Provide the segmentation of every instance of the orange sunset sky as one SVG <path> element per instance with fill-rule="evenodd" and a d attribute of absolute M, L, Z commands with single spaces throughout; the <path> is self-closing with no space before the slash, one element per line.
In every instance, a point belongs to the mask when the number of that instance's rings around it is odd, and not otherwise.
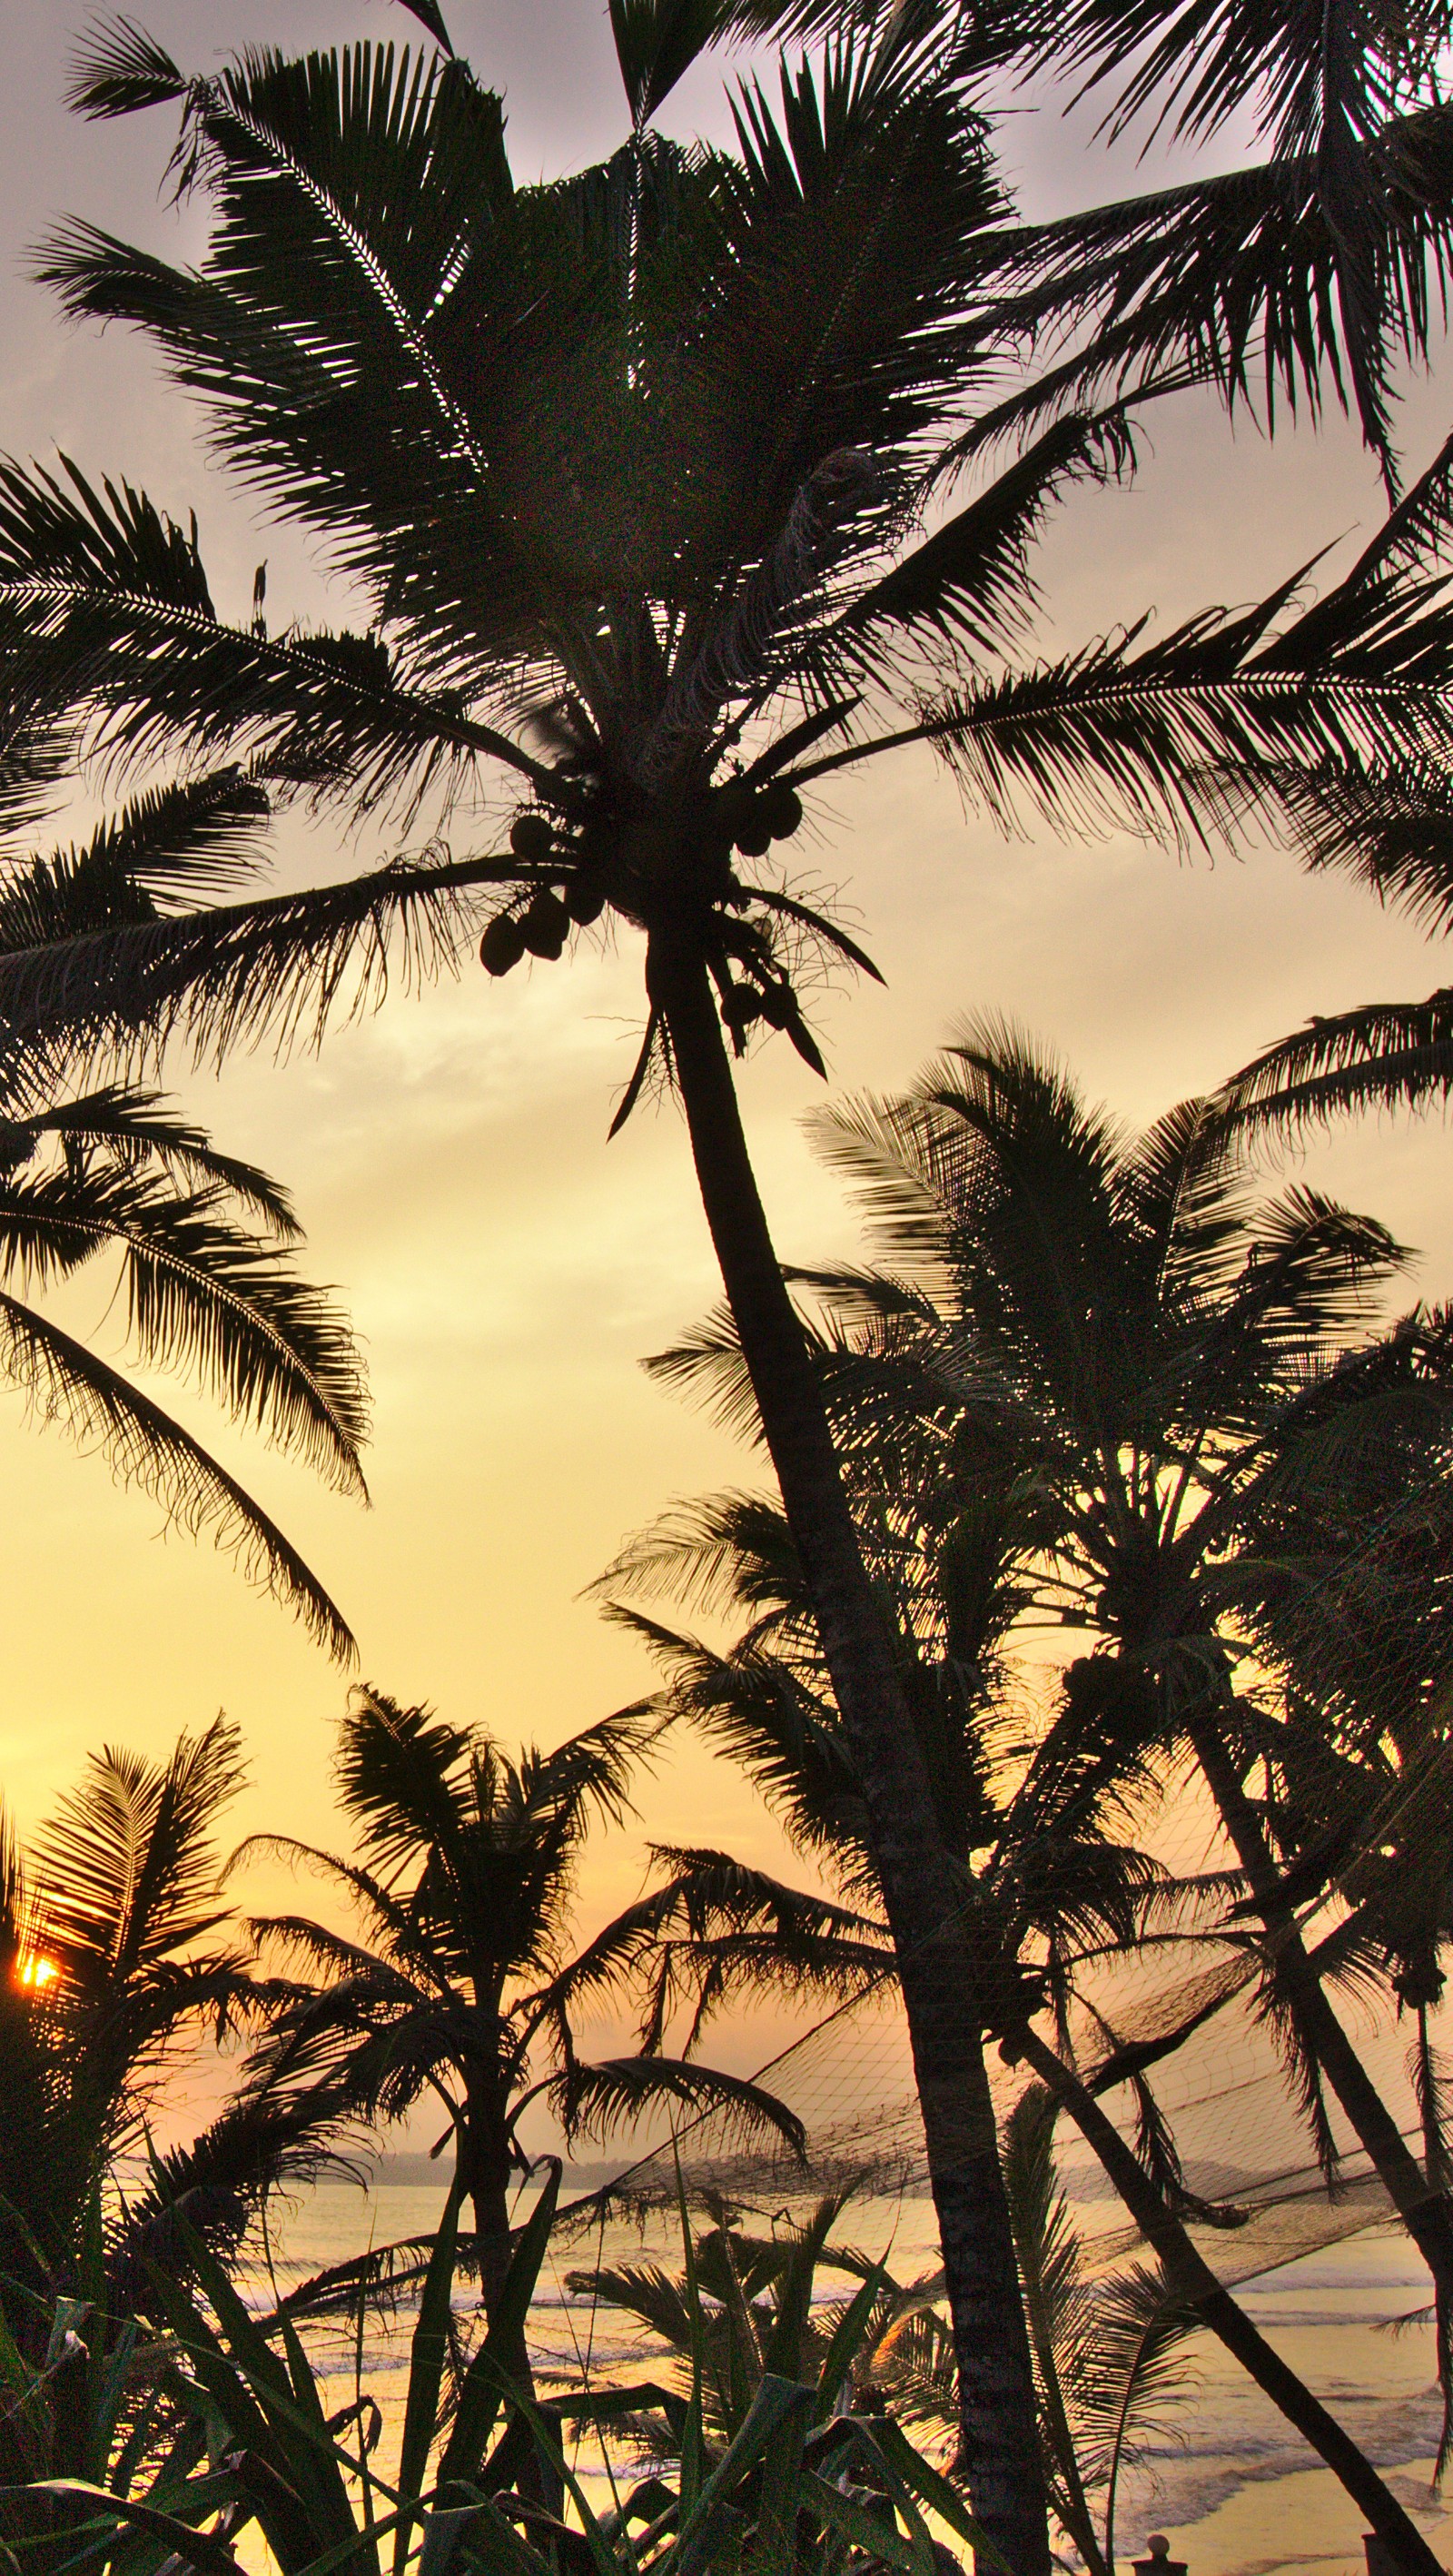
<path fill-rule="evenodd" d="M 173 1086 L 227 1147 L 259 1158 L 292 1186 L 308 1232 L 307 1267 L 345 1294 L 368 1352 L 375 1410 L 370 1513 L 331 1495 L 184 1396 L 177 1400 L 300 1543 L 354 1625 L 369 1679 L 511 1738 L 554 1740 L 646 1687 L 648 1667 L 578 1596 L 628 1531 L 677 1496 L 754 1470 L 722 1436 L 649 1385 L 637 1365 L 713 1301 L 714 1278 L 680 1124 L 669 1102 L 647 1108 L 609 1148 L 604 1133 L 640 1029 L 640 957 L 627 944 L 490 985 L 477 969 L 333 1037 L 320 1057 L 233 1062 L 221 1079 L 178 1062 Z M 889 1086 L 908 1077 L 960 1012 L 999 1009 L 1055 1043 L 1095 1093 L 1136 1121 L 1219 1077 L 1308 1012 L 1427 991 L 1450 976 L 1443 950 L 1349 885 L 1306 881 L 1275 851 L 1194 864 L 1137 843 L 1004 842 L 927 760 L 909 756 L 816 809 L 805 865 L 844 894 L 889 982 L 827 996 L 818 1020 L 835 1087 Z M 1 1786 L 25 1826 L 102 1739 L 156 1751 L 224 1707 L 244 1729 L 255 1775 L 236 1822 L 330 1839 L 328 1762 L 347 1679 L 207 1546 L 158 1536 L 155 1511 L 0 1396 Z M 210 470 L 190 411 L 126 335 L 71 331 L 26 276 L 27 252 L 56 216 L 74 211 L 162 245 L 193 234 L 201 215 L 166 205 L 167 115 L 81 128 L 61 108 L 67 53 L 84 23 L 83 0 L 6 1 L 0 162 L 0 448 L 127 475 L 180 515 L 195 503 L 218 598 L 240 606 L 265 555 L 271 618 L 323 610 L 322 565 Z M 1364 539 L 1380 513 L 1377 477 L 1344 422 L 1267 442 L 1197 397 L 1156 415 L 1135 489 L 1073 498 L 1043 546 L 1044 637 L 1059 649 L 1153 606 L 1161 619 L 1254 595 L 1320 548 Z M 455 41 L 506 92 L 514 166 L 527 177 L 572 166 L 618 139 L 624 112 L 601 0 L 452 0 Z M 1351 1129 L 1313 1147 L 1302 1168 L 1420 1246 L 1419 1293 L 1453 1292 L 1453 1139 L 1437 1120 Z M 821 1088 L 780 1041 L 746 1069 L 746 1110 L 783 1256 L 811 1263 L 853 1250 L 853 1217 L 801 1130 Z M 647 1833 L 777 1853 L 772 1829 L 734 1773 L 683 1742 L 644 1789 L 640 1830 L 600 1844 L 583 1893 L 592 1917 L 634 1892 Z M 390 0 L 137 0 L 135 14 L 188 64 L 205 68 L 224 43 L 414 35 Z M 1128 153 L 1109 171 L 1084 115 L 1065 123 L 1052 104 L 1007 122 L 1004 148 L 1028 209 L 1057 209 L 1138 184 Z M 1402 437 L 1418 467 L 1448 429 L 1447 369 L 1407 389 Z M 670 124 L 724 130 L 721 66 L 706 65 L 671 103 Z M 359 855 L 296 824 L 287 863 L 330 874 Z M 121 1338 L 96 1287 L 83 1308 L 110 1350 Z"/>

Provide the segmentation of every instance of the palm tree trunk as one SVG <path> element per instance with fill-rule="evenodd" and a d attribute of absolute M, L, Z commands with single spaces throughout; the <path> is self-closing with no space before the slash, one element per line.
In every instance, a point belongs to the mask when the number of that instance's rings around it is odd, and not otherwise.
<path fill-rule="evenodd" d="M 514 2253 L 509 2211 L 510 2163 L 508 2141 L 493 2090 L 483 2086 L 482 2099 L 471 2096 L 460 2140 L 467 2189 L 474 2215 L 481 2290 L 487 2321 L 494 2327 L 501 2292 Z M 563 2491 L 554 2464 L 533 2440 L 523 2440 L 514 2480 L 520 2493 L 554 2514 L 563 2508 Z M 525 2321 L 499 2348 L 499 2359 L 513 2386 L 538 2408 L 539 2400 L 529 2353 Z M 516 2421 L 517 2435 L 525 2429 Z"/>
<path fill-rule="evenodd" d="M 512 2249 L 507 2193 L 503 2185 L 492 2185 L 471 2194 L 475 2221 L 477 2254 L 483 2303 L 488 2317 L 493 2316 L 508 2267 Z"/>
<path fill-rule="evenodd" d="M 964 2452 L 973 2511 L 1017 2576 L 1049 2576 L 1047 2505 L 1038 2441 L 1033 2377 L 975 1995 L 973 1965 L 963 1931 L 961 1884 L 937 1826 L 928 1775 L 897 1672 L 893 1645 L 864 1568 L 819 1386 L 782 1276 L 755 1181 L 711 987 L 691 927 L 667 923 L 650 934 L 647 988 L 667 1030 L 707 1221 L 751 1379 L 786 1515 L 803 1564 L 844 1729 L 867 1803 L 875 1862 L 895 1943 L 938 2219 L 959 2372 Z"/>
<path fill-rule="evenodd" d="M 1416 2006 L 1418 2094 L 1424 2153 L 1424 2172 L 1430 2190 L 1446 2193 L 1448 2181 L 1445 2144 L 1438 2101 L 1438 2083 L 1430 2030 L 1428 2005 L 1422 2001 Z"/>
<path fill-rule="evenodd" d="M 474 2214 L 476 2254 L 486 2318 L 493 2319 L 513 2251 L 509 2211 L 510 2158 L 507 2133 L 489 2089 L 471 2087 L 458 2137 L 463 2184 Z"/>
<path fill-rule="evenodd" d="M 1192 1746 L 1237 1855 L 1261 1919 L 1274 1942 L 1272 1970 L 1313 2054 L 1428 2268 L 1442 2303 L 1453 2301 L 1453 2207 L 1411 2149 L 1342 2027 L 1283 1897 L 1279 1871 L 1221 1731 L 1208 1713 L 1192 1719 L 1188 1728 Z"/>
<path fill-rule="evenodd" d="M 1329 2467 L 1379 2538 L 1399 2576 L 1444 2576 L 1439 2561 L 1364 2454 L 1263 2336 L 1210 2268 L 1098 2100 L 1045 2042 L 1026 2026 L 1014 2033 L 1014 2046 L 1057 2101 L 1070 2114 L 1160 2262 L 1172 2295 L 1193 2304 L 1211 2331 Z"/>

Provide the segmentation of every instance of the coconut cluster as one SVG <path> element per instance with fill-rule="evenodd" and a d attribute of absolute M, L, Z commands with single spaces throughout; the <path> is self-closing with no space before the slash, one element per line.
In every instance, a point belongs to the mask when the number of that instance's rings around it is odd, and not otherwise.
<path fill-rule="evenodd" d="M 523 864 L 540 870 L 546 880 L 491 919 L 482 937 L 479 954 L 482 965 L 493 977 L 507 974 L 527 954 L 552 961 L 561 957 L 571 930 L 596 921 L 608 900 L 607 869 L 613 838 L 587 823 L 577 835 L 564 834 L 545 811 L 533 808 L 518 815 L 510 827 L 510 848 Z M 738 778 L 712 793 L 703 820 L 704 891 L 710 904 L 750 902 L 750 892 L 735 880 L 733 855 L 761 858 L 775 840 L 790 838 L 802 823 L 801 799 L 787 781 L 771 780 L 760 786 Z M 734 988 L 724 1013 L 735 1032 L 757 1016 L 783 1027 L 790 1023 L 791 992 L 743 986 Z"/>

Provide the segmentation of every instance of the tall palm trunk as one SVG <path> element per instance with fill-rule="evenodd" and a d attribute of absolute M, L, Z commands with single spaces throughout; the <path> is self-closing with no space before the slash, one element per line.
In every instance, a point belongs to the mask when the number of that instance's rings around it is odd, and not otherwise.
<path fill-rule="evenodd" d="M 1357 2445 L 1267 2341 L 1210 2268 L 1094 2094 L 1027 2025 L 1015 2033 L 1015 2046 L 1061 2107 L 1068 2111 L 1157 2257 L 1173 2294 L 1193 2304 L 1205 2323 L 1334 2474 L 1381 2541 L 1397 2576 L 1443 2576 L 1440 2562 Z"/>
<path fill-rule="evenodd" d="M 1325 2076 L 1429 2270 L 1444 2313 L 1453 2301 L 1453 2206 L 1407 2142 L 1343 2028 L 1283 1896 L 1279 1870 L 1224 1737 L 1212 1714 L 1194 1716 L 1188 1727 L 1192 1745 L 1273 1946 L 1272 1971 L 1309 2050 Z M 1440 2353 L 1440 2377 L 1447 2381 L 1446 2355 Z"/>
<path fill-rule="evenodd" d="M 711 987 L 689 924 L 651 932 L 647 986 L 668 1034 L 704 1207 L 792 1534 L 802 1561 L 841 1718 L 867 1806 L 874 1857 L 897 1956 L 937 2212 L 959 2373 L 964 2452 L 974 2512 L 1017 2576 L 1049 2576 L 1047 2503 L 1038 2440 L 1033 2376 L 979 2022 L 974 2010 L 975 1976 L 963 1928 L 961 1883 L 938 1830 L 928 1774 L 896 1668 L 893 1647 L 862 1560 L 825 1409 L 801 1328 L 784 1285 L 753 1173 Z"/>
<path fill-rule="evenodd" d="M 1448 2186 L 1447 2152 L 1439 2106 L 1439 2083 L 1433 2051 L 1428 2004 L 1420 2001 L 1416 2008 L 1417 2043 L 1416 2054 L 1418 2097 L 1424 2156 L 1424 2171 L 1429 2188 L 1447 2194 Z"/>

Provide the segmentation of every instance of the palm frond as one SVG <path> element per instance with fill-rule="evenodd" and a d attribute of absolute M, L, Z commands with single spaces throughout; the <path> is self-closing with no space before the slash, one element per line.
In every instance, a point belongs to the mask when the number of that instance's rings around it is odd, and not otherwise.
<path fill-rule="evenodd" d="M 655 2108 L 684 2113 L 686 2128 L 711 2115 L 742 2141 L 776 2140 L 796 2159 L 805 2158 L 807 2141 L 803 2123 L 786 2105 L 757 2084 L 699 2064 L 655 2055 L 596 2062 L 574 2061 L 548 2082 L 547 2095 L 568 2139 L 599 2137 Z"/>
<path fill-rule="evenodd" d="M 1453 614 L 1438 582 L 1391 573 L 1379 582 L 1347 584 L 1317 606 L 1315 626 L 1274 630 L 1300 577 L 1296 575 L 1248 612 L 1205 612 L 1159 642 L 1144 642 L 1142 626 L 1056 663 L 984 680 L 927 705 L 918 724 L 880 742 L 825 755 L 796 773 L 800 781 L 821 778 L 892 745 L 921 742 L 935 746 L 971 794 L 1008 830 L 1029 812 L 1080 833 L 1130 830 L 1199 844 L 1235 833 L 1249 804 L 1278 811 L 1286 780 L 1340 765 L 1392 771 L 1441 755 L 1451 715 L 1442 680 Z"/>
<path fill-rule="evenodd" d="M 1096 2285 L 1084 2345 L 1085 2371 L 1076 2388 L 1076 2411 L 1088 2441 L 1094 2441 L 1105 2482 L 1104 2523 L 1107 2560 L 1113 2565 L 1115 2519 L 1121 2475 L 1149 2442 L 1166 2439 L 1190 2393 L 1184 2345 L 1201 2329 L 1197 2311 L 1175 2299 L 1161 2272 L 1139 2264 Z"/>
<path fill-rule="evenodd" d="M 904 636 L 923 626 L 980 654 L 1001 652 L 1026 634 L 1036 599 L 1028 564 L 1029 546 L 1057 498 L 1076 481 L 1105 482 L 1127 478 L 1134 465 L 1133 437 L 1125 406 L 1117 404 L 1099 412 L 1068 414 L 1051 425 L 983 490 L 881 578 L 859 593 L 820 636 L 813 649 L 819 669 L 871 673 L 878 662 L 882 631 Z"/>
<path fill-rule="evenodd" d="M 1028 335 L 1092 325 L 1076 382 L 1081 391 L 1183 366 L 1219 380 L 1228 401 L 1255 401 L 1254 375 L 1269 419 L 1280 399 L 1318 411 L 1326 384 L 1343 403 L 1351 396 L 1366 438 L 1394 487 L 1390 440 L 1389 361 L 1425 351 L 1430 325 L 1429 273 L 1446 273 L 1453 208 L 1453 123 L 1441 101 L 1395 112 L 1389 98 L 1360 131 L 1349 128 L 1339 102 L 1329 98 L 1325 138 L 1309 150 L 1303 137 L 1261 165 L 1195 181 L 1006 237 L 1004 260 L 1009 292 L 1002 318 Z M 1317 22 L 1345 46 L 1349 20 L 1344 10 Z M 1205 11 L 1182 9 L 1178 26 L 1201 29 Z"/>
<path fill-rule="evenodd" d="M 1366 1002 L 1361 1008 L 1310 1021 L 1232 1074 L 1221 1095 L 1227 1122 L 1250 1131 L 1295 1132 L 1338 1115 L 1373 1108 L 1429 1108 L 1453 1093 L 1453 989 L 1439 989 L 1422 1002 Z"/>
<path fill-rule="evenodd" d="M 468 1732 L 438 1720 L 427 1707 L 407 1708 L 371 1686 L 356 1690 L 340 1733 L 336 1772 L 342 1804 L 360 1827 L 363 1852 L 389 1869 L 406 1860 L 417 1860 L 432 1843 L 454 1844 L 469 1812 L 467 1760 L 472 1740 Z"/>
<path fill-rule="evenodd" d="M 708 1610 L 762 1609 L 801 1598 L 803 1580 L 798 1555 L 779 1503 L 765 1496 L 728 1490 L 677 1506 L 633 1537 L 589 1588 L 597 1598 L 621 1594 L 644 1597 L 663 1594 Z"/>
<path fill-rule="evenodd" d="M 84 1449 L 98 1448 L 122 1482 L 134 1484 L 163 1506 L 169 1524 L 193 1532 L 210 1527 L 219 1546 L 237 1557 L 249 1579 L 260 1583 L 299 1615 L 310 1632 L 341 1661 L 355 1654 L 354 1637 L 327 1592 L 277 1526 L 206 1450 L 147 1396 L 56 1324 L 0 1291 L 0 1373 L 25 1394 L 36 1419 L 58 1423 Z"/>
<path fill-rule="evenodd" d="M 127 1978 L 193 1943 L 222 1921 L 217 1895 L 219 1867 L 214 1835 L 221 1813 L 246 1782 L 239 1731 L 221 1717 L 198 1737 L 182 1736 L 165 1765 L 110 1749 L 91 1759 L 81 1785 L 65 1797 L 36 1842 L 33 1859 L 36 1887 L 50 1931 L 65 1948 L 68 1975 L 95 1975 L 119 1987 Z"/>
<path fill-rule="evenodd" d="M 666 1701 L 681 1720 L 695 1725 L 727 1756 L 745 1767 L 782 1818 L 797 1849 L 818 1858 L 829 1856 L 850 1885 L 871 1879 L 867 1814 L 861 1786 L 843 1742 L 836 1712 L 823 1686 L 817 1687 L 753 1635 L 737 1643 L 727 1655 L 616 1604 L 609 1615 L 641 1639 L 666 1669 Z"/>
<path fill-rule="evenodd" d="M 273 810 L 269 793 L 249 772 L 232 765 L 194 780 L 148 791 L 101 824 L 85 846 L 8 864 L 0 874 L 0 952 L 24 951 L 116 927 L 132 927 L 185 903 L 214 898 L 254 872 L 259 860 L 258 840 Z"/>
<path fill-rule="evenodd" d="M 645 1361 L 646 1373 L 672 1389 L 681 1388 L 706 1405 L 724 1429 L 760 1441 L 762 1437 L 755 1393 L 734 1320 L 728 1308 L 719 1307 L 691 1334 L 669 1350 Z"/>
<path fill-rule="evenodd" d="M 367 1428 L 366 1402 L 355 1342 L 326 1295 L 299 1279 L 289 1259 L 230 1221 L 219 1188 L 179 1199 L 170 1187 L 123 1169 L 106 1176 L 93 1171 L 79 1188 L 66 1180 L 28 1192 L 0 1183 L 0 1227 L 11 1270 L 28 1266 L 16 1253 L 27 1217 L 61 1246 L 122 1253 L 129 1326 L 143 1360 L 187 1373 L 219 1396 L 237 1420 L 254 1421 L 284 1447 L 303 1455 L 342 1488 L 366 1497 L 358 1453 Z"/>
<path fill-rule="evenodd" d="M 407 986 L 456 969 L 461 953 L 479 934 L 486 890 L 512 881 L 517 869 L 510 861 L 429 859 L 391 864 L 338 884 L 91 932 L 0 959 L 0 1016 L 15 1033 L 157 1057 L 177 1033 L 189 1038 L 199 1058 L 239 1043 L 314 1044 L 337 1017 L 352 1018 L 374 1005 L 397 977 Z"/>
<path fill-rule="evenodd" d="M 734 16 L 733 0 L 610 0 L 610 20 L 622 79 L 637 131 L 643 128 L 698 55 L 725 34 Z"/>
<path fill-rule="evenodd" d="M 540 765 L 505 735 L 470 718 L 450 693 L 410 687 L 378 635 L 319 632 L 274 636 L 218 618 L 195 537 L 130 485 L 95 487 L 64 457 L 59 475 L 9 461 L 0 466 L 0 632 L 14 686 L 29 702 L 88 710 L 91 739 L 122 765 L 179 756 L 209 764 L 243 759 L 280 778 L 346 778 L 361 808 L 404 791 L 415 801 L 432 780 L 483 755 L 548 784 Z"/>
<path fill-rule="evenodd" d="M 1054 2107 L 1037 2085 L 1022 2094 L 1003 2125 L 1000 2156 L 1038 2388 L 1041 2435 L 1052 2471 L 1055 2506 L 1060 2519 L 1093 2564 L 1094 2538 L 1079 2453 L 1069 2419 L 1086 2295 L 1082 2244 L 1072 2222 L 1053 2154 Z"/>
<path fill-rule="evenodd" d="M 126 2201 L 118 2233 L 108 2253 L 108 2279 L 113 2297 L 144 2315 L 154 2297 L 154 2270 L 187 2278 L 190 2243 L 198 2239 L 227 2265 L 234 2261 L 261 2209 L 274 2192 L 298 2191 L 339 2173 L 363 2177 L 345 2150 L 356 2141 L 347 2107 L 321 2092 L 283 2103 L 248 2097 L 231 2103 L 188 2145 L 153 2154 L 150 2182 Z"/>
<path fill-rule="evenodd" d="M 36 1140 L 54 1137 L 66 1146 L 99 1147 L 128 1169 L 150 1163 L 185 1183 L 224 1194 L 270 1234 L 288 1244 L 301 1240 L 301 1229 L 287 1189 L 259 1166 L 222 1152 L 203 1131 L 181 1118 L 157 1092 L 108 1083 L 86 1094 L 25 1112 L 24 1127 Z"/>

